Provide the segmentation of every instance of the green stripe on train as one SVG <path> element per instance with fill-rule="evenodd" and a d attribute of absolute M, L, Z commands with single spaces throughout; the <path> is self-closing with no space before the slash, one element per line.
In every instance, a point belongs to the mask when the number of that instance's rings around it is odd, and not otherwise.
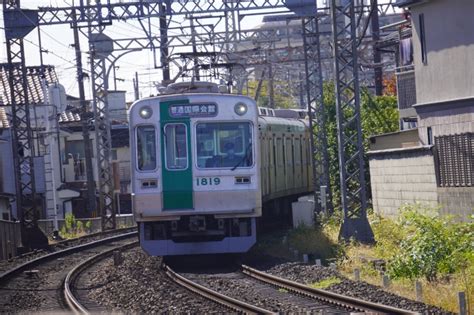
<path fill-rule="evenodd" d="M 191 142 L 190 117 L 177 118 L 175 117 L 170 117 L 169 112 L 170 105 L 183 104 L 189 104 L 189 99 L 184 99 L 182 100 L 177 100 L 162 102 L 160 104 L 161 148 L 161 158 L 163 162 L 162 173 L 163 197 L 163 207 L 164 211 L 169 210 L 178 210 L 193 209 L 193 188 L 192 173 Z M 184 170 L 167 170 L 165 163 L 165 152 L 164 129 L 165 125 L 170 123 L 182 123 L 186 125 L 187 131 L 187 146 L 188 168 Z"/>

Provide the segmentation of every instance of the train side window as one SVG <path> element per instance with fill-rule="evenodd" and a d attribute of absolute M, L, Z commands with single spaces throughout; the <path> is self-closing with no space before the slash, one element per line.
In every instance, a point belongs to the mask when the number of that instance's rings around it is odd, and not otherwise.
<path fill-rule="evenodd" d="M 164 128 L 165 150 L 166 168 L 169 170 L 181 170 L 189 168 L 188 167 L 187 136 L 186 125 L 181 123 L 177 123 L 175 124 L 166 124 Z"/>
<path fill-rule="evenodd" d="M 157 165 L 156 156 L 156 134 L 154 126 L 138 126 L 136 130 L 137 134 L 137 157 L 138 169 L 144 171 L 148 171 L 156 169 L 156 163 Z"/>

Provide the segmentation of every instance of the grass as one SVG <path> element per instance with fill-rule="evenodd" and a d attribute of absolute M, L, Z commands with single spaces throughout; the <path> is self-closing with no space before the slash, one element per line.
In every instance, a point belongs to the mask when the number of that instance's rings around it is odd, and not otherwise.
<path fill-rule="evenodd" d="M 301 260 L 301 256 L 304 254 L 308 254 L 311 260 L 317 259 L 321 259 L 323 262 L 328 260 L 335 259 L 338 254 L 339 246 L 326 236 L 321 229 L 306 226 L 302 226 L 296 229 L 290 230 L 284 233 L 260 236 L 260 238 L 256 246 L 252 247 L 252 252 L 284 259 L 291 260 L 296 258 L 294 254 L 295 250 L 297 251 L 299 255 L 298 260 Z"/>
<path fill-rule="evenodd" d="M 349 278 L 354 279 L 354 269 L 360 269 L 360 279 L 371 284 L 381 286 L 382 282 L 381 272 L 374 267 L 368 260 L 381 258 L 389 263 L 397 249 L 397 241 L 404 237 L 404 231 L 393 221 L 389 219 L 384 219 L 372 215 L 369 219 L 377 242 L 377 244 L 372 246 L 354 243 L 344 245 L 336 265 L 340 273 Z M 466 294 L 466 298 L 471 309 L 474 304 L 474 293 L 473 289 L 474 279 L 474 264 L 472 263 L 464 269 L 455 273 L 446 275 L 442 275 L 434 281 L 428 281 L 424 278 L 416 279 L 407 279 L 403 278 L 395 279 L 391 279 L 390 285 L 386 290 L 401 296 L 416 300 L 415 283 L 417 279 L 422 285 L 422 292 L 423 302 L 437 306 L 451 312 L 458 312 L 458 292 L 464 291 Z M 330 239 L 337 239 L 338 235 L 337 228 L 338 224 L 329 224 L 324 227 L 324 233 Z"/>
<path fill-rule="evenodd" d="M 378 244 L 370 246 L 351 242 L 347 244 L 337 243 L 341 220 L 336 216 L 322 220 L 322 228 L 302 227 L 277 234 L 263 236 L 252 250 L 261 254 L 290 260 L 295 259 L 294 250 L 298 251 L 299 255 L 298 260 L 302 260 L 302 254 L 309 254 L 312 262 L 319 257 L 326 265 L 330 262 L 336 262 L 338 271 L 348 278 L 354 279 L 354 268 L 359 268 L 361 280 L 374 285 L 381 286 L 382 282 L 381 272 L 366 260 L 383 259 L 389 263 L 399 249 L 400 240 L 407 237 L 407 231 L 395 221 L 372 215 L 368 216 Z M 458 292 L 464 291 L 471 311 L 474 304 L 474 261 L 470 260 L 465 268 L 457 272 L 449 274 L 442 274 L 435 280 L 428 281 L 424 278 L 416 279 L 409 279 L 405 278 L 391 279 L 390 286 L 385 290 L 410 299 L 416 300 L 415 285 L 415 280 L 421 281 L 423 302 L 433 305 L 452 312 L 458 312 Z M 327 288 L 334 279 L 328 279 L 319 283 L 312 283 L 313 287 Z"/>
<path fill-rule="evenodd" d="M 422 290 L 423 302 L 440 307 L 448 311 L 454 312 L 458 312 L 457 294 L 461 291 L 465 291 L 462 280 L 455 276 L 448 281 L 440 281 L 430 282 L 423 279 L 419 279 L 422 285 Z M 381 286 L 382 281 L 380 274 L 379 276 L 375 270 L 366 265 L 354 264 L 344 264 L 344 266 L 340 266 L 339 271 L 345 276 L 353 279 L 353 268 L 358 268 L 361 270 L 360 275 L 361 280 L 371 284 Z M 404 279 L 393 279 L 386 290 L 395 294 L 414 300 L 416 300 L 415 281 Z M 470 297 L 471 305 L 474 302 L 472 293 Z"/>
<path fill-rule="evenodd" d="M 321 281 L 310 284 L 308 285 L 311 287 L 317 289 L 325 289 L 331 286 L 332 285 L 337 284 L 342 282 L 342 280 L 336 277 L 331 277 L 321 280 Z"/>

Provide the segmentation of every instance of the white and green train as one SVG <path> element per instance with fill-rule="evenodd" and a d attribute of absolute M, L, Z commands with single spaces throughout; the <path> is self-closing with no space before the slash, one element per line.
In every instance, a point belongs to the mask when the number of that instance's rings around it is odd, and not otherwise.
<path fill-rule="evenodd" d="M 304 194 L 312 191 L 311 164 L 309 150 L 309 131 L 306 120 L 261 116 L 254 100 L 244 96 L 220 93 L 217 85 L 199 82 L 174 84 L 168 87 L 164 94 L 136 101 L 130 109 L 130 132 L 132 159 L 132 195 L 134 216 L 139 226 L 141 247 L 149 254 L 158 256 L 218 253 L 239 253 L 248 251 L 256 241 L 256 218 L 262 216 L 262 204 L 277 199 Z"/>

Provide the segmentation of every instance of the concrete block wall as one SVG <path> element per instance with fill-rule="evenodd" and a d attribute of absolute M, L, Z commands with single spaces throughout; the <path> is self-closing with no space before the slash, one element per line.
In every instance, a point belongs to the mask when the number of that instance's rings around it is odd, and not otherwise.
<path fill-rule="evenodd" d="M 440 214 L 449 214 L 455 216 L 456 219 L 465 221 L 469 220 L 470 216 L 474 214 L 474 187 L 438 187 L 438 198 L 440 209 Z"/>
<path fill-rule="evenodd" d="M 425 147 L 420 147 L 416 149 L 374 151 L 369 154 L 369 163 L 371 180 L 372 200 L 375 212 L 384 216 L 393 217 L 399 216 L 399 207 L 405 204 L 412 204 L 416 202 L 432 206 L 436 206 L 438 202 L 438 197 L 433 155 L 430 149 Z"/>

